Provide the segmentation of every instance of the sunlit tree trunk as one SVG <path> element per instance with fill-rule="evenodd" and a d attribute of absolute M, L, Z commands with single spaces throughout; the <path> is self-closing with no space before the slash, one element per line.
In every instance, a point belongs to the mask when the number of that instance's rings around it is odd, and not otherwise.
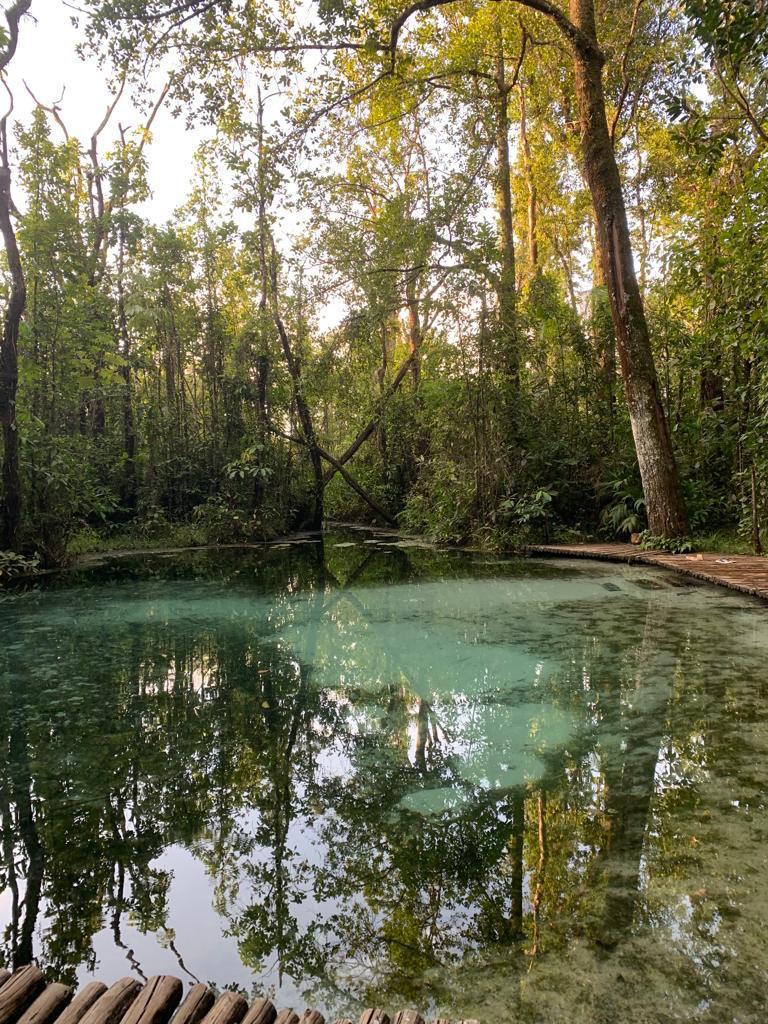
<path fill-rule="evenodd" d="M 496 48 L 495 99 L 496 197 L 501 267 L 497 287 L 501 356 L 514 399 L 519 391 L 519 344 L 517 328 L 517 305 L 515 267 L 515 247 L 513 225 L 514 214 L 511 183 L 508 100 L 511 87 L 507 82 L 503 44 L 500 27 L 498 29 Z"/>
<path fill-rule="evenodd" d="M 527 206 L 528 254 L 531 277 L 535 277 L 539 270 L 538 218 L 538 194 L 533 169 L 532 152 L 528 135 L 526 94 L 523 83 L 519 81 L 520 111 L 520 145 L 528 199 Z"/>
<path fill-rule="evenodd" d="M 636 276 L 621 180 L 608 128 L 602 79 L 603 57 L 598 48 L 593 0 L 570 0 L 571 19 L 589 45 L 581 41 L 574 45 L 575 83 L 580 122 L 584 171 L 592 196 L 597 226 L 598 244 L 610 298 L 627 403 L 648 512 L 649 526 L 652 534 L 672 537 L 685 535 L 689 529 L 665 412 L 662 404 L 643 303 Z"/>

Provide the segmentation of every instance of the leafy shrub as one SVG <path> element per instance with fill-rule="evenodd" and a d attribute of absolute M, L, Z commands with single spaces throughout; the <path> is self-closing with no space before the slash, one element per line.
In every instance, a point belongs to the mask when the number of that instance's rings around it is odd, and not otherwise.
<path fill-rule="evenodd" d="M 243 450 L 238 458 L 233 460 L 224 467 L 224 472 L 227 479 L 233 482 L 261 478 L 265 483 L 273 474 L 273 469 L 264 464 L 265 446 L 261 444 L 255 444 Z"/>
<path fill-rule="evenodd" d="M 422 473 L 417 486 L 410 493 L 405 508 L 398 518 L 402 526 L 409 531 L 423 534 L 434 540 L 460 544 L 471 536 L 474 505 L 476 494 L 473 476 L 464 473 L 464 468 L 451 460 L 429 460 L 422 460 Z"/>
<path fill-rule="evenodd" d="M 193 519 L 207 543 L 239 543 L 262 539 L 264 534 L 261 518 L 253 513 L 231 504 L 220 495 L 208 499 L 193 510 Z"/>
<path fill-rule="evenodd" d="M 601 510 L 600 521 L 603 531 L 613 536 L 626 536 L 644 531 L 646 505 L 640 482 L 623 472 L 603 482 L 599 489 L 607 498 L 608 504 Z"/>
<path fill-rule="evenodd" d="M 540 488 L 516 497 L 510 497 L 502 501 L 498 507 L 497 518 L 514 533 L 523 537 L 538 531 L 543 532 L 545 539 L 549 539 L 552 516 L 552 503 L 558 492 L 550 489 Z"/>
<path fill-rule="evenodd" d="M 667 538 L 652 535 L 647 529 L 640 534 L 640 548 L 643 550 L 658 550 L 673 554 L 680 554 L 692 552 L 696 550 L 694 542 L 689 538 Z"/>
<path fill-rule="evenodd" d="M 1 586 L 20 576 L 33 575 L 39 571 L 40 565 L 39 556 L 27 557 L 13 551 L 0 551 L 0 586 Z"/>

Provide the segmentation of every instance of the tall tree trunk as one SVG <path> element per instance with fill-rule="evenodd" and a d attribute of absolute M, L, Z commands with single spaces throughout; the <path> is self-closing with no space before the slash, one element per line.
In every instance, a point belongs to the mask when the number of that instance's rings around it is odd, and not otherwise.
<path fill-rule="evenodd" d="M 599 376 L 600 394 L 609 427 L 609 441 L 613 442 L 616 413 L 616 339 L 610 299 L 606 284 L 602 260 L 599 251 L 595 251 L 593 261 L 593 284 L 590 300 L 591 330 Z"/>
<path fill-rule="evenodd" d="M 131 361 L 132 357 L 131 335 L 128 329 L 125 300 L 125 233 L 121 226 L 119 244 L 117 284 L 117 296 L 118 326 L 123 362 L 121 373 L 123 380 L 122 410 L 123 414 L 123 446 L 125 462 L 122 484 L 122 502 L 127 511 L 131 513 L 135 512 L 137 506 L 136 445 L 135 419 L 133 405 L 133 387 Z"/>
<path fill-rule="evenodd" d="M 499 233 L 498 242 L 501 260 L 501 270 L 498 278 L 497 291 L 500 328 L 501 360 L 511 385 L 513 402 L 519 391 L 519 351 L 517 327 L 517 304 L 515 270 L 515 250 L 513 226 L 513 207 L 510 164 L 508 99 L 511 86 L 507 84 L 503 43 L 500 26 L 497 27 L 495 91 L 496 101 L 495 124 L 496 168 L 496 198 Z"/>
<path fill-rule="evenodd" d="M 0 228 L 6 252 L 11 280 L 11 289 L 0 342 L 0 429 L 3 439 L 3 459 L 2 474 L 3 492 L 1 506 L 0 541 L 5 548 L 13 548 L 16 544 L 21 512 L 21 487 L 19 465 L 19 443 L 16 419 L 16 400 L 18 384 L 18 340 L 20 323 L 26 303 L 26 286 L 19 252 L 11 217 L 11 176 L 8 155 L 7 113 L 0 123 L 0 144 L 2 159 L 0 170 Z M 32 0 L 17 0 L 4 12 L 8 27 L 0 54 L 0 72 L 4 71 L 15 54 L 18 41 L 20 20 L 30 9 Z"/>
<path fill-rule="evenodd" d="M 3 165 L 0 169 L 0 232 L 3 238 L 11 280 L 11 291 L 5 315 L 0 346 L 0 422 L 3 440 L 3 459 L 2 474 L 3 490 L 2 513 L 2 547 L 12 549 L 16 546 L 21 513 L 21 488 L 19 464 L 19 440 L 16 418 L 16 403 L 18 383 L 18 341 L 20 324 L 26 302 L 26 286 L 14 228 L 11 219 L 11 174 L 7 158 L 7 147 L 4 123 L 2 133 Z"/>
<path fill-rule="evenodd" d="M 634 181 L 635 205 L 639 234 L 640 249 L 639 256 L 639 286 L 641 294 L 644 300 L 646 295 L 647 271 L 650 255 L 650 241 L 648 229 L 645 204 L 642 193 L 643 159 L 639 125 L 636 121 L 634 128 L 634 136 L 636 156 L 636 171 Z"/>
<path fill-rule="evenodd" d="M 602 79 L 603 57 L 597 45 L 593 0 L 570 0 L 571 19 L 581 33 L 581 41 L 574 44 L 574 62 L 576 93 L 579 111 L 585 176 L 592 195 L 598 232 L 598 243 L 610 299 L 628 407 L 647 507 L 650 531 L 657 536 L 677 537 L 687 534 L 688 524 L 666 418 L 661 399 L 642 298 L 636 276 L 621 180 L 608 128 Z"/>
<path fill-rule="evenodd" d="M 527 127 L 527 109 L 525 88 L 521 80 L 518 84 L 520 97 L 520 141 L 523 166 L 528 197 L 527 208 L 528 250 L 531 277 L 535 277 L 539 270 L 538 221 L 538 195 L 533 170 L 532 154 Z"/>
<path fill-rule="evenodd" d="M 420 382 L 420 363 L 423 334 L 421 320 L 419 312 L 419 298 L 416 291 L 416 278 L 410 275 L 406 283 L 406 301 L 408 321 L 408 341 L 410 356 L 410 363 L 412 379 L 414 390 L 418 389 Z"/>

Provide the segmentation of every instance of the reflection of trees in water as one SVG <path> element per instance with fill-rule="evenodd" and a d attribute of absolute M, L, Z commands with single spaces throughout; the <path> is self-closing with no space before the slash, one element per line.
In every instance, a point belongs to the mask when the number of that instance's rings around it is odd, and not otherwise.
<path fill-rule="evenodd" d="M 488 790 L 459 773 L 451 744 L 462 722 L 446 693 L 429 693 L 426 679 L 413 679 L 406 652 L 385 645 L 376 664 L 386 684 L 371 693 L 324 691 L 312 682 L 323 623 L 352 614 L 365 624 L 366 607 L 349 588 L 353 582 L 417 576 L 404 550 L 383 560 L 371 549 L 361 560 L 312 545 L 289 552 L 262 576 L 273 595 L 272 627 L 288 630 L 301 617 L 301 649 L 267 641 L 246 619 L 188 631 L 159 624 L 112 624 L 97 651 L 84 651 L 82 636 L 59 636 L 57 677 L 48 690 L 0 663 L 0 734 L 6 750 L 0 788 L 3 881 L 11 895 L 11 920 L 3 940 L 8 961 L 28 961 L 41 902 L 48 922 L 37 953 L 56 976 L 72 980 L 77 964 L 93 962 L 93 935 L 108 923 L 119 946 L 124 918 L 169 940 L 183 970 L 202 970 L 183 961 L 184 937 L 167 932 L 171 878 L 152 864 L 170 843 L 186 844 L 204 862 L 212 880 L 215 905 L 237 939 L 242 960 L 258 975 L 274 962 L 326 1006 L 351 1006 L 355 1001 L 455 1005 L 456 966 L 474 958 L 524 973 L 532 960 L 563 949 L 577 936 L 614 947 L 643 918 L 643 866 L 663 822 L 654 795 L 660 748 L 688 743 L 679 669 L 692 654 L 660 655 L 656 645 L 664 622 L 650 604 L 622 623 L 623 664 L 617 678 L 615 623 L 595 621 L 588 642 L 578 629 L 559 641 L 557 672 L 535 682 L 542 696 L 576 713 L 580 727 L 565 748 L 547 752 L 543 779 L 525 786 Z M 462 802 L 440 815 L 404 811 L 408 793 L 452 790 Z M 533 650 L 551 643 L 544 621 L 539 636 L 528 637 Z M 152 972 L 125 949 L 132 967 Z"/>

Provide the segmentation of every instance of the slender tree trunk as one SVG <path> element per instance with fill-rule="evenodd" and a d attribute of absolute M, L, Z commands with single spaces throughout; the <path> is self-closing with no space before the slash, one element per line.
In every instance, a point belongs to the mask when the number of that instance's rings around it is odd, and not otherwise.
<path fill-rule="evenodd" d="M 764 552 L 762 543 L 759 510 L 758 488 L 756 471 L 754 465 L 751 468 L 751 502 L 752 524 L 752 542 L 754 553 L 761 556 Z"/>
<path fill-rule="evenodd" d="M 269 279 L 270 289 L 270 302 L 274 321 L 292 384 L 293 396 L 299 421 L 309 454 L 313 475 L 313 496 L 312 507 L 307 524 L 312 529 L 322 528 L 324 505 L 324 479 L 322 458 L 311 413 L 305 398 L 300 358 L 294 353 L 290 338 L 280 313 L 277 283 L 277 256 L 272 242 L 271 263 Z"/>
<path fill-rule="evenodd" d="M 611 306 L 600 254 L 596 251 L 593 263 L 593 285 L 590 299 L 591 329 L 599 375 L 601 396 L 610 430 L 610 438 L 612 443 L 614 430 L 616 409 L 616 339 Z"/>
<path fill-rule="evenodd" d="M 639 230 L 640 249 L 639 256 L 639 286 L 641 295 L 645 300 L 647 280 L 647 271 L 650 253 L 650 244 L 645 205 L 642 192 L 643 158 L 638 124 L 636 121 L 634 128 L 635 135 L 636 169 L 634 184 L 635 198 L 635 206 Z"/>
<path fill-rule="evenodd" d="M 118 327 L 122 351 L 123 364 L 121 368 L 121 375 L 123 379 L 123 444 L 125 463 L 122 485 L 122 501 L 125 508 L 131 513 L 135 512 L 137 505 L 136 456 L 136 444 L 135 421 L 133 406 L 133 386 L 131 364 L 131 337 L 128 329 L 125 302 L 125 240 L 124 231 L 121 226 L 119 244 L 117 285 L 117 293 Z"/>
<path fill-rule="evenodd" d="M 496 91 L 495 139 L 497 168 L 496 199 L 499 230 L 499 245 L 501 265 L 497 288 L 500 328 L 501 360 L 511 385 L 513 402 L 519 391 L 519 351 L 517 329 L 517 305 L 515 267 L 515 251 L 513 225 L 513 208 L 510 167 L 508 99 L 511 86 L 507 85 L 503 43 L 499 28 L 498 32 L 495 85 Z"/>
<path fill-rule="evenodd" d="M 420 382 L 420 360 L 423 337 L 421 321 L 419 310 L 419 298 L 416 291 L 416 281 L 414 277 L 410 277 L 406 283 L 406 301 L 408 320 L 408 340 L 410 355 L 410 366 L 414 390 L 418 389 Z"/>
<path fill-rule="evenodd" d="M 565 251 L 560 242 L 557 229 L 553 228 L 549 235 L 554 251 L 563 270 L 563 274 L 570 305 L 574 312 L 578 314 L 578 305 L 575 290 L 573 270 L 571 263 L 571 253 Z"/>
<path fill-rule="evenodd" d="M 11 289 L 0 342 L 0 431 L 3 437 L 2 496 L 0 503 L 0 545 L 12 549 L 16 544 L 21 514 L 21 488 L 19 464 L 19 442 L 16 419 L 16 402 L 18 383 L 18 344 L 19 330 L 26 303 L 26 285 L 15 233 L 11 219 L 11 175 L 8 154 L 7 113 L 0 123 L 0 145 L 2 152 L 2 165 L 0 169 L 0 232 L 3 238 L 11 280 Z M 21 18 L 30 10 L 32 0 L 17 0 L 4 11 L 8 29 L 4 34 L 0 56 L 0 72 L 4 72 L 16 52 Z"/>
<path fill-rule="evenodd" d="M 665 412 L 662 404 L 642 299 L 636 276 L 621 180 L 607 124 L 602 78 L 603 59 L 597 46 L 593 0 L 571 0 L 571 19 L 592 45 L 574 45 L 575 86 L 580 118 L 585 177 L 592 195 L 598 231 L 598 243 L 610 298 L 627 402 L 647 507 L 650 530 L 655 535 L 672 537 L 685 535 L 689 529 Z"/>
<path fill-rule="evenodd" d="M 3 150 L 4 164 L 0 169 L 0 232 L 3 238 L 11 280 L 11 292 L 4 320 L 0 350 L 0 424 L 3 440 L 3 461 L 2 472 L 3 492 L 2 547 L 12 549 L 16 546 L 21 513 L 21 487 L 19 463 L 19 440 L 16 418 L 16 403 L 18 383 L 18 341 L 20 324 L 26 302 L 26 286 L 14 228 L 11 219 L 11 174 L 8 162 L 3 125 Z"/>
<path fill-rule="evenodd" d="M 520 107 L 520 141 L 523 166 L 528 197 L 527 207 L 528 251 L 531 277 L 535 277 L 539 270 L 538 219 L 538 195 L 533 170 L 532 154 L 527 127 L 527 111 L 525 86 L 519 81 Z"/>
<path fill-rule="evenodd" d="M 263 128 L 263 99 L 258 91 L 258 164 L 259 200 L 258 216 L 261 289 L 260 311 L 263 325 L 268 305 L 292 383 L 293 401 L 309 456 L 312 469 L 313 484 L 312 491 L 312 504 L 307 523 L 310 528 L 318 530 L 322 528 L 324 509 L 324 495 L 325 485 L 322 459 L 312 416 L 305 397 L 300 355 L 294 351 L 292 343 L 280 311 L 277 255 L 267 222 L 267 207 L 269 195 L 267 173 L 267 156 Z M 267 252 L 268 243 L 270 248 L 269 259 Z"/>
<path fill-rule="evenodd" d="M 389 386 L 379 399 L 378 407 L 369 421 L 343 453 L 339 456 L 337 461 L 342 465 L 346 464 L 357 452 L 369 437 L 373 434 L 381 420 L 385 411 L 386 403 L 395 393 L 406 375 L 414 357 L 412 350 L 407 359 L 402 363 Z M 333 466 L 326 472 L 325 479 L 326 486 L 330 482 L 337 471 Z"/>

